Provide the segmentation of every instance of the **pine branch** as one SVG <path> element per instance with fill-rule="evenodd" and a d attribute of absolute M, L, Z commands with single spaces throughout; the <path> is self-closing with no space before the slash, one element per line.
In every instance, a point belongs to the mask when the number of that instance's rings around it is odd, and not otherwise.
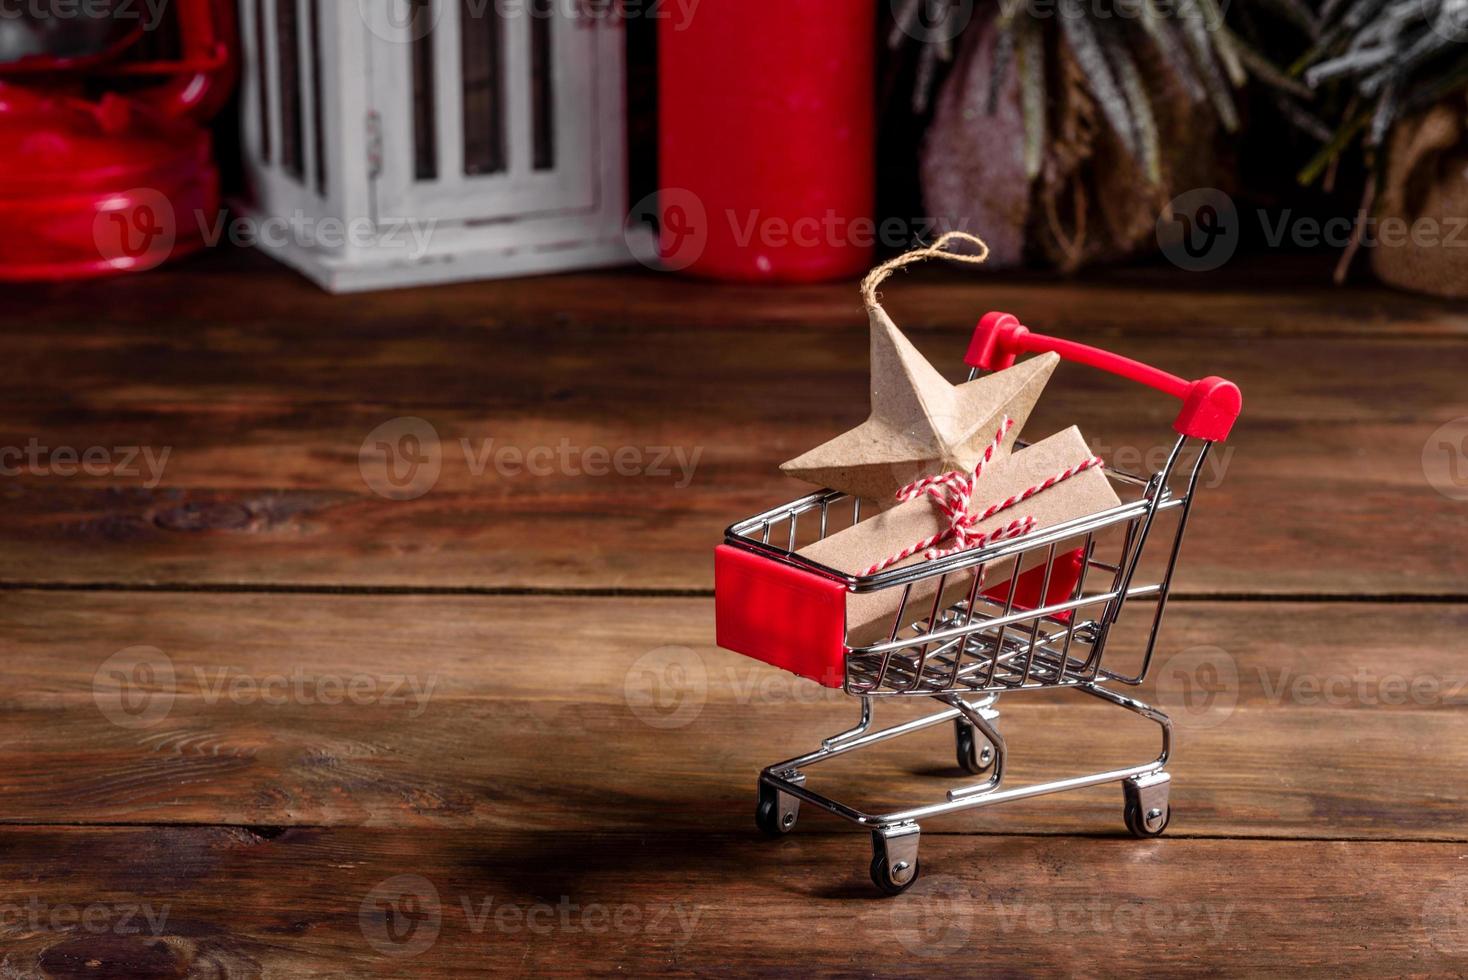
<path fill-rule="evenodd" d="M 1140 162 L 1143 155 L 1132 126 L 1126 100 L 1104 54 L 1094 23 L 1086 16 L 1079 0 L 1060 0 L 1060 20 L 1062 33 L 1085 76 L 1103 116 L 1134 158 Z"/>
<path fill-rule="evenodd" d="M 993 50 L 986 110 L 987 114 L 994 115 L 998 109 L 999 96 L 1014 58 L 1016 46 L 1015 30 L 1009 19 L 1002 15 L 996 25 L 996 34 Z"/>
<path fill-rule="evenodd" d="M 1234 46 L 1249 73 L 1258 80 L 1289 95 L 1308 100 L 1314 95 L 1307 85 L 1283 73 L 1249 44 L 1230 32 Z"/>
<path fill-rule="evenodd" d="M 1024 166 L 1027 177 L 1032 181 L 1039 176 L 1043 164 L 1044 150 L 1047 135 L 1046 108 L 1047 95 L 1044 65 L 1043 39 L 1038 25 L 1028 18 L 1020 24 L 1017 51 L 1017 59 L 1020 82 L 1021 104 L 1025 128 L 1024 151 Z"/>
<path fill-rule="evenodd" d="M 1162 19 L 1153 5 L 1154 0 L 1141 0 L 1143 13 L 1139 20 L 1143 30 L 1168 69 L 1183 87 L 1190 101 L 1196 105 L 1208 101 L 1208 94 L 1192 65 L 1185 48 L 1170 24 Z"/>
<path fill-rule="evenodd" d="M 1133 142 L 1140 150 L 1144 171 L 1149 181 L 1155 185 L 1161 183 L 1161 159 L 1160 140 L 1148 93 L 1140 73 L 1129 51 L 1117 36 L 1109 34 L 1103 37 L 1103 48 L 1119 82 L 1131 122 Z"/>
<path fill-rule="evenodd" d="M 1191 13 L 1181 17 L 1181 34 L 1185 45 L 1201 75 L 1205 88 L 1217 114 L 1227 132 L 1236 132 L 1240 123 L 1227 82 L 1214 59 L 1207 28 L 1202 19 Z"/>

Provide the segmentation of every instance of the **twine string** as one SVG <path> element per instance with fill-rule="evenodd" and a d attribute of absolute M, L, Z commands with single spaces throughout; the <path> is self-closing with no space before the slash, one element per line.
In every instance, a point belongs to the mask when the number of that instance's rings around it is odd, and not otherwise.
<path fill-rule="evenodd" d="M 864 279 L 861 285 L 862 295 L 868 309 L 882 308 L 877 289 L 893 273 L 909 265 L 935 258 L 940 258 L 956 263 L 976 265 L 984 263 L 990 255 L 990 249 L 982 239 L 963 231 L 951 231 L 942 235 L 932 245 L 919 248 L 898 256 L 874 268 Z M 977 247 L 977 252 L 973 254 L 950 251 L 947 246 L 959 241 Z"/>
<path fill-rule="evenodd" d="M 1104 462 L 1094 455 L 1051 476 L 1003 500 L 991 504 L 978 511 L 972 509 L 973 497 L 977 484 L 985 468 L 997 455 L 1014 423 L 1007 415 L 971 475 L 957 470 L 915 481 L 897 491 L 897 501 L 905 502 L 923 497 L 930 499 L 946 519 L 946 526 L 935 534 L 928 536 L 872 565 L 862 575 L 874 575 L 920 552 L 927 561 L 1027 534 L 1036 527 L 1037 521 L 1032 515 L 1024 516 L 983 534 L 976 534 L 973 529 L 979 524 L 1087 470 L 1104 466 Z M 950 540 L 951 546 L 939 547 Z"/>

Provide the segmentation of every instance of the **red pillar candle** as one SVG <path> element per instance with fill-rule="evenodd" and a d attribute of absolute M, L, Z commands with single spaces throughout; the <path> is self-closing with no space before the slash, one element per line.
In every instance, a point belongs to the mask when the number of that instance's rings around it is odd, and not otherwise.
<path fill-rule="evenodd" d="M 866 0 L 784 0 L 777 4 L 753 4 L 745 0 L 702 0 L 696 5 L 672 5 L 689 12 L 662 20 L 659 29 L 661 248 L 667 267 L 730 280 L 809 281 L 857 275 L 871 267 L 874 248 L 874 114 L 875 11 Z"/>

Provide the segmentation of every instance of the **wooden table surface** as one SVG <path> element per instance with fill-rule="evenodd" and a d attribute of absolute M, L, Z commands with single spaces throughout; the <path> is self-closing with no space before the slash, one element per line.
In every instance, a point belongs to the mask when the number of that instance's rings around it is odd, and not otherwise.
<path fill-rule="evenodd" d="M 896 900 L 872 897 L 866 835 L 810 809 L 790 837 L 766 842 L 751 821 L 756 771 L 851 723 L 855 702 L 713 646 L 711 551 L 726 523 L 796 495 L 777 463 L 866 417 L 866 329 L 853 284 L 757 290 L 624 271 L 333 298 L 257 256 L 222 252 L 141 278 L 77 286 L 7 287 L 0 305 L 0 487 L 0 691 L 0 976 L 460 976 L 470 972 L 672 974 L 1456 974 L 1468 973 L 1468 446 L 1468 382 L 1468 312 L 1370 286 L 1330 289 L 1319 266 L 1274 261 L 1201 276 L 1132 269 L 1072 282 L 915 274 L 886 289 L 895 319 L 953 377 L 977 314 L 1003 308 L 1048 331 L 1115 349 L 1185 375 L 1224 374 L 1245 390 L 1246 415 L 1204 479 L 1154 672 L 1138 695 L 1169 707 L 1180 724 L 1169 832 L 1155 841 L 1125 837 L 1115 785 L 932 820 L 924 826 L 922 879 Z M 1049 778 L 1139 760 L 1155 748 L 1146 723 L 1062 693 L 1009 699 L 1003 713 L 1015 780 Z M 1168 441 L 1169 404 L 1067 366 L 1056 374 L 1029 432 L 1078 422 L 1102 454 L 1144 460 Z M 881 746 L 826 776 L 826 787 L 873 806 L 934 798 L 958 775 L 947 729 Z M 422 496 L 400 500 L 374 446 L 382 439 L 420 453 Z"/>

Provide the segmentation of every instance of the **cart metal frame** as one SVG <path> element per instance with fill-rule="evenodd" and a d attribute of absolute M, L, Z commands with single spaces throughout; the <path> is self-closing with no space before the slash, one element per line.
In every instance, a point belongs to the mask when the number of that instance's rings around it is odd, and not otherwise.
<path fill-rule="evenodd" d="M 898 894 L 918 879 L 921 821 L 951 813 L 1114 782 L 1123 784 L 1125 825 L 1136 837 L 1158 837 L 1168 825 L 1172 723 L 1162 710 L 1110 688 L 1142 684 L 1150 668 L 1199 477 L 1214 439 L 1189 436 L 1201 430 L 1220 439 L 1230 426 L 1185 424 L 1186 406 L 1177 438 L 1162 468 L 1146 478 L 1106 468 L 1122 503 L 1106 511 L 995 544 L 865 576 L 850 576 L 797 554 L 800 519 L 819 520 L 818 539 L 849 509 L 851 524 L 860 520 L 861 501 L 832 490 L 816 492 L 728 527 L 724 543 L 839 581 L 852 594 L 901 589 L 897 612 L 884 641 L 845 647 L 844 692 L 860 698 L 861 714 L 855 727 L 825 739 L 816 750 L 765 767 L 758 780 L 757 824 L 772 837 L 790 832 L 804 802 L 870 830 L 873 839 L 872 880 L 884 893 Z M 1158 755 L 1134 765 L 1016 787 L 1005 786 L 1008 745 L 998 726 L 1000 695 L 1068 688 L 1143 717 L 1161 729 Z M 953 723 L 959 766 L 984 780 L 950 789 L 940 801 L 882 813 L 868 813 L 807 787 L 808 770 L 831 759 L 944 723 Z M 1067 600 L 1028 608 L 1015 600 L 1021 568 L 1044 566 L 1044 582 L 1037 595 L 1044 604 L 1056 558 L 1078 548 L 1083 564 Z M 1153 603 L 1152 619 L 1139 665 L 1125 671 L 1108 662 L 1108 639 L 1124 609 L 1138 601 Z M 874 728 L 874 702 L 887 697 L 929 697 L 942 706 L 931 714 L 884 728 Z M 1028 350 L 1059 346 L 1066 355 L 1125 374 L 1115 362 L 1149 373 L 1155 370 L 1088 348 L 1031 335 Z M 1001 600 L 981 593 L 986 568 L 1008 573 L 1009 587 Z M 1144 555 L 1153 540 L 1167 541 L 1160 572 L 1138 577 Z M 1233 415 L 1237 415 L 1238 389 L 1218 378 L 1191 383 L 1154 372 L 1184 388 L 1232 389 Z M 935 597 L 914 613 L 908 605 L 916 584 L 936 581 Z M 1170 535 L 1157 535 L 1159 516 L 1174 514 L 1176 527 Z M 967 577 L 966 597 L 946 605 L 943 600 Z"/>

